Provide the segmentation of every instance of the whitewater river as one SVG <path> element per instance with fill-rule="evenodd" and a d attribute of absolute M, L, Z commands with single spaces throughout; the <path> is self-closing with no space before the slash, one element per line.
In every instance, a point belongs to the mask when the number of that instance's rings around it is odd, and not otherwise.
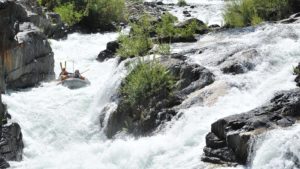
<path fill-rule="evenodd" d="M 181 110 L 184 114 L 180 119 L 170 122 L 165 130 L 157 133 L 153 136 L 136 139 L 130 137 L 113 140 L 108 140 L 102 132 L 99 123 L 99 116 L 103 108 L 108 106 L 112 108 L 116 105 L 109 102 L 116 92 L 121 80 L 125 77 L 127 72 L 123 64 L 118 65 L 118 61 L 113 59 L 100 63 L 95 60 L 99 51 L 105 49 L 106 43 L 117 38 L 116 33 L 86 35 L 72 34 L 65 40 L 58 41 L 50 40 L 55 56 L 55 71 L 58 75 L 60 70 L 59 63 L 64 60 L 68 60 L 67 69 L 71 72 L 74 64 L 75 69 L 88 70 L 84 75 L 91 81 L 91 86 L 76 90 L 70 90 L 57 84 L 57 82 L 44 83 L 39 87 L 17 92 L 11 92 L 3 96 L 3 100 L 8 106 L 8 111 L 12 116 L 12 120 L 18 122 L 21 126 L 24 138 L 24 160 L 20 162 L 11 162 L 12 168 L 19 169 L 203 169 L 220 168 L 215 166 L 201 162 L 202 149 L 205 145 L 205 136 L 210 130 L 211 123 L 220 118 L 230 115 L 245 112 L 261 105 L 269 100 L 276 91 L 295 88 L 293 80 L 292 69 L 300 59 L 300 24 L 278 25 L 263 25 L 256 28 L 249 28 L 202 36 L 196 44 L 176 44 L 172 46 L 173 53 L 192 48 L 206 48 L 201 54 L 189 55 L 189 61 L 201 64 L 211 70 L 216 76 L 215 86 L 221 90 L 212 101 L 203 106 L 195 105 L 188 109 Z M 255 154 L 251 159 L 250 169 L 296 169 L 293 160 L 285 157 L 286 151 L 291 151 L 300 158 L 300 125 L 289 128 L 275 130 L 259 137 L 255 146 Z M 253 71 L 239 75 L 224 75 L 216 63 L 223 57 L 235 51 L 245 49 L 256 49 L 260 55 L 256 59 L 256 66 Z M 241 165 L 234 168 L 245 168 Z M 217 6 L 221 2 L 215 1 Z M 208 12 L 212 12 L 208 7 Z M 212 1 L 203 1 L 212 3 Z"/>

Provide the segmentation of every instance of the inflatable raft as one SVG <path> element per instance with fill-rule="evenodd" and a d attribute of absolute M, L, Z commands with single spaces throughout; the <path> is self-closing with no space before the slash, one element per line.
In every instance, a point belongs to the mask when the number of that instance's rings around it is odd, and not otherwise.
<path fill-rule="evenodd" d="M 90 81 L 86 79 L 84 80 L 77 78 L 69 78 L 65 80 L 63 80 L 61 84 L 64 86 L 69 88 L 70 89 L 76 89 L 84 87 L 90 85 Z"/>

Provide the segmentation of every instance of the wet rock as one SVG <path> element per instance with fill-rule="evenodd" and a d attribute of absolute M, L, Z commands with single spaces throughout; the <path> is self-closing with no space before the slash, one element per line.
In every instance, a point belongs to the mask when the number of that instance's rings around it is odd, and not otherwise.
<path fill-rule="evenodd" d="M 245 73 L 254 69 L 255 68 L 257 56 L 259 56 L 259 53 L 254 49 L 250 49 L 248 50 L 239 52 L 234 54 L 225 60 L 221 65 L 221 70 L 225 73 L 234 74 L 240 74 Z"/>
<path fill-rule="evenodd" d="M 178 80 L 176 84 L 178 91 L 177 93 L 183 98 L 184 98 L 189 94 L 204 87 L 213 83 L 214 81 L 214 76 L 210 71 L 203 67 L 199 65 L 195 64 L 190 64 L 181 60 L 175 59 L 162 58 L 161 63 L 169 69 L 172 74 L 176 77 L 178 77 Z"/>
<path fill-rule="evenodd" d="M 102 62 L 106 60 L 114 57 L 115 53 L 111 52 L 111 51 L 106 49 L 106 50 L 100 52 L 97 58 L 98 61 Z"/>
<path fill-rule="evenodd" d="M 23 150 L 24 146 L 22 138 L 22 135 L 20 126 L 16 123 L 11 123 L 13 124 L 5 125 L 2 128 L 2 133 L 0 143 L 0 150 L 1 154 L 6 160 L 13 161 L 21 161 L 22 159 Z"/>
<path fill-rule="evenodd" d="M 255 109 L 248 112 L 223 118 L 215 122 L 211 126 L 211 132 L 207 135 L 206 140 L 206 146 L 204 149 L 205 155 L 206 157 L 202 158 L 206 161 L 212 157 L 215 161 L 220 162 L 224 162 L 224 164 L 232 163 L 247 164 L 247 159 L 251 152 L 251 148 L 252 138 L 257 135 L 262 133 L 266 131 L 266 129 L 273 129 L 279 126 L 281 127 L 285 127 L 293 125 L 300 116 L 300 89 L 295 89 L 293 90 L 285 91 L 277 93 L 271 101 L 260 107 Z M 228 151 L 224 151 L 224 147 L 226 150 L 228 149 L 234 154 L 235 158 L 228 159 Z"/>
<path fill-rule="evenodd" d="M 1 38 L 0 47 L 0 54 L 2 58 L 0 62 L 0 74 L 7 87 L 11 89 L 24 88 L 33 86 L 44 80 L 54 79 L 54 62 L 53 53 L 45 35 L 40 30 L 37 26 L 30 22 L 30 20 L 26 8 L 14 1 L 1 1 L 0 6 L 3 6 L 0 10 L 0 20 L 0 40 Z"/>
<path fill-rule="evenodd" d="M 117 109 L 113 112 L 109 114 L 107 125 L 104 130 L 104 131 L 108 138 L 113 138 L 116 134 L 121 133 L 125 133 L 132 134 L 135 136 L 140 136 L 151 135 L 158 127 L 162 125 L 167 121 L 172 120 L 178 113 L 178 109 L 174 108 L 178 105 L 181 104 L 183 99 L 187 97 L 187 95 L 194 91 L 202 88 L 214 82 L 214 75 L 205 68 L 199 65 L 193 64 L 189 64 L 183 60 L 179 59 L 170 58 L 167 56 L 160 59 L 160 63 L 166 67 L 177 79 L 177 86 L 173 96 L 166 98 L 163 92 L 162 95 L 156 96 L 152 98 L 149 109 L 145 109 L 141 110 L 140 108 L 128 106 L 123 100 L 122 96 L 120 96 L 119 101 L 120 99 Z M 179 56 L 177 57 L 181 58 L 184 56 Z"/>
<path fill-rule="evenodd" d="M 110 41 L 112 42 L 108 42 L 107 45 L 106 49 L 104 51 L 100 52 L 97 58 L 98 61 L 102 62 L 106 60 L 114 57 L 116 53 L 120 46 L 118 41 Z"/>
<path fill-rule="evenodd" d="M 190 12 L 185 10 L 184 12 L 183 10 L 183 15 L 186 17 L 191 17 L 191 16 Z"/>
<path fill-rule="evenodd" d="M 110 41 L 112 42 L 108 42 L 107 45 L 106 49 L 112 51 L 113 52 L 117 52 L 117 50 L 118 50 L 120 46 L 118 41 Z"/>
<path fill-rule="evenodd" d="M 0 127 L 0 155 L 0 168 L 7 168 L 10 166 L 9 165 L 6 161 L 6 160 L 11 161 L 21 161 L 22 159 L 23 147 L 24 147 L 23 143 L 21 130 L 20 126 L 16 123 L 12 123 L 8 124 L 7 121 L 10 116 L 7 112 L 6 107 L 2 102 L 1 98 L 1 94 L 0 97 L 0 112 L 2 119 Z"/>
<path fill-rule="evenodd" d="M 10 167 L 9 163 L 4 159 L 5 158 L 0 157 L 0 169 L 5 169 Z"/>
<path fill-rule="evenodd" d="M 208 28 L 213 29 L 221 28 L 221 26 L 217 24 L 212 24 L 214 25 L 209 25 Z"/>

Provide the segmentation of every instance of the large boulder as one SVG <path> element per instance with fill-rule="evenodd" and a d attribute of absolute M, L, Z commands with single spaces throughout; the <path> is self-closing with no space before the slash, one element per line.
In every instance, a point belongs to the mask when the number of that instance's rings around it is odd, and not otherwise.
<path fill-rule="evenodd" d="M 247 160 L 252 151 L 251 149 L 252 139 L 257 135 L 267 131 L 266 131 L 278 127 L 287 127 L 293 125 L 300 116 L 300 89 L 292 89 L 294 90 L 285 91 L 277 93 L 271 101 L 260 107 L 248 112 L 223 118 L 215 122 L 211 126 L 211 131 L 206 138 L 206 146 L 204 149 L 204 156 L 201 160 L 208 162 L 227 164 L 231 164 L 235 165 L 236 163 L 243 164 L 247 164 Z"/>
<path fill-rule="evenodd" d="M 40 30 L 40 29 L 30 22 L 28 17 L 26 9 L 22 5 L 12 1 L 1 1 L 0 4 L 0 41 L 0 56 L 1 54 L 0 68 L 2 83 L 5 82 L 8 88 L 14 89 L 30 87 L 35 85 L 41 81 L 55 78 L 54 77 L 54 62 L 53 53 L 47 38 Z"/>
<path fill-rule="evenodd" d="M 178 110 L 176 108 L 187 96 L 189 94 L 210 84 L 214 82 L 214 75 L 205 68 L 199 65 L 194 64 L 190 64 L 184 61 L 185 60 L 175 59 L 176 58 L 186 58 L 183 56 L 174 55 L 173 58 L 165 57 L 161 58 L 160 63 L 163 65 L 175 76 L 177 81 L 176 85 L 176 89 L 171 97 L 166 98 L 166 97 L 162 91 L 162 96 L 157 96 L 153 97 L 151 101 L 150 108 L 141 110 L 139 107 L 133 107 L 129 106 L 124 100 L 123 96 L 119 96 L 119 102 L 116 110 L 110 113 L 106 113 L 107 117 L 103 116 L 100 120 L 102 123 L 106 120 L 103 119 L 108 119 L 106 126 L 102 125 L 100 126 L 105 126 L 104 131 L 108 138 L 114 137 L 117 133 L 124 132 L 128 134 L 132 134 L 135 136 L 143 136 L 151 134 L 160 126 L 162 126 L 166 121 L 170 121 L 173 117 L 177 115 Z"/>
<path fill-rule="evenodd" d="M 178 89 L 177 93 L 183 98 L 184 98 L 189 94 L 193 92 L 211 84 L 214 82 L 214 75 L 209 70 L 204 67 L 197 64 L 188 63 L 182 60 L 173 58 L 175 57 L 184 59 L 184 56 L 176 55 L 171 55 L 174 57 L 172 58 L 163 57 L 161 60 L 161 63 L 168 68 L 168 69 L 174 76 L 178 78 L 176 85 L 177 90 Z"/>

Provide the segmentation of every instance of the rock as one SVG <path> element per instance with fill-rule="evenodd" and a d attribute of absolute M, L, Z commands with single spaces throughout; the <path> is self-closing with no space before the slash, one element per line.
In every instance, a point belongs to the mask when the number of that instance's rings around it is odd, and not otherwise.
<path fill-rule="evenodd" d="M 206 157 L 202 158 L 206 161 L 212 157 L 215 161 L 220 162 L 224 162 L 224 164 L 231 163 L 247 164 L 248 157 L 252 151 L 251 146 L 252 140 L 255 136 L 264 132 L 268 129 L 268 130 L 273 129 L 279 126 L 281 127 L 285 127 L 293 125 L 300 116 L 300 89 L 292 89 L 294 90 L 285 91 L 277 93 L 271 101 L 260 107 L 255 109 L 248 112 L 223 118 L 215 122 L 211 126 L 211 133 L 208 134 L 206 138 L 206 146 L 204 149 L 205 155 Z M 235 155 L 235 159 L 231 157 L 228 152 L 223 150 L 229 150 Z M 230 158 L 228 160 L 228 154 Z"/>
<path fill-rule="evenodd" d="M 106 49 L 104 51 L 100 52 L 97 58 L 98 61 L 102 62 L 106 60 L 114 57 L 116 53 L 120 46 L 119 42 L 117 41 L 110 41 L 112 42 L 108 42 L 107 45 Z"/>
<path fill-rule="evenodd" d="M 245 73 L 254 69 L 255 68 L 257 56 L 259 56 L 259 53 L 254 49 L 247 49 L 249 50 L 242 51 L 234 54 L 225 60 L 221 65 L 221 70 L 225 73 L 236 74 L 240 74 Z"/>
<path fill-rule="evenodd" d="M 203 67 L 199 65 L 195 64 L 189 64 L 186 62 L 176 59 L 174 59 L 162 58 L 161 62 L 164 66 L 168 68 L 171 73 L 176 77 L 178 77 L 178 80 L 176 84 L 177 88 L 179 91 L 177 92 L 180 96 L 184 98 L 185 97 L 189 94 L 204 87 L 213 83 L 214 81 L 214 76 L 210 71 Z"/>
<path fill-rule="evenodd" d="M 176 27 L 181 28 L 187 28 L 191 23 L 195 22 L 197 24 L 198 28 L 196 31 L 197 34 L 203 34 L 208 33 L 209 30 L 208 29 L 206 25 L 203 21 L 200 20 L 195 18 L 192 18 L 187 20 L 183 22 L 182 22 L 177 25 L 176 26 Z"/>
<path fill-rule="evenodd" d="M 183 11 L 184 16 L 185 15 L 190 14 L 189 11 L 185 11 L 187 10 Z"/>
<path fill-rule="evenodd" d="M 211 24 L 213 25 L 209 25 L 208 28 L 210 29 L 214 29 L 221 28 L 221 26 L 217 24 Z"/>
<path fill-rule="evenodd" d="M 22 138 L 22 135 L 20 126 L 16 123 L 11 123 L 13 124 L 5 125 L 2 128 L 2 134 L 0 142 L 0 152 L 3 157 L 7 160 L 12 161 L 21 161 L 22 159 L 23 150 L 24 146 Z"/>
<path fill-rule="evenodd" d="M 120 45 L 118 41 L 110 41 L 112 42 L 108 42 L 107 45 L 106 49 L 112 51 L 110 52 L 115 52 L 113 53 L 117 52 L 118 48 L 119 50 Z"/>
<path fill-rule="evenodd" d="M 26 21 L 26 22 L 30 22 L 41 29 L 41 30 L 47 37 L 55 39 L 59 39 L 64 38 L 66 37 L 68 32 L 67 28 L 61 20 L 60 16 L 57 14 L 53 12 L 47 12 L 43 11 L 42 7 L 38 4 L 36 0 L 23 0 L 21 1 L 16 2 L 20 4 L 21 4 L 24 9 L 25 7 L 27 14 L 23 16 L 27 16 Z"/>
<path fill-rule="evenodd" d="M 54 79 L 54 62 L 53 53 L 45 35 L 33 23 L 27 22 L 31 19 L 27 15 L 26 9 L 21 5 L 13 1 L 1 1 L 0 6 L 3 6 L 0 10 L 0 17 L 5 19 L 0 19 L 0 40 L 1 38 L 0 47 L 0 54 L 2 57 L 0 63 L 0 72 L 1 78 L 6 84 L 7 88 L 13 89 L 30 87 L 35 85 L 44 80 Z"/>
<path fill-rule="evenodd" d="M 10 167 L 9 163 L 4 159 L 5 158 L 0 157 L 0 169 L 5 169 Z"/>
<path fill-rule="evenodd" d="M 181 58 L 186 58 L 183 56 L 178 55 L 178 56 L 171 58 L 167 57 L 163 57 L 158 61 L 163 65 L 176 77 L 177 81 L 177 85 L 176 90 L 174 96 L 167 98 L 164 95 L 160 96 L 153 97 L 149 109 L 141 110 L 137 107 L 133 108 L 123 101 L 123 97 L 120 95 L 118 107 L 114 112 L 110 113 L 108 119 L 107 124 L 104 129 L 105 134 L 109 138 L 113 138 L 116 134 L 121 133 L 125 133 L 132 134 L 135 136 L 143 136 L 150 135 L 167 121 L 172 120 L 178 113 L 176 106 L 182 103 L 183 98 L 187 97 L 188 94 L 194 91 L 202 88 L 214 82 L 214 75 L 205 68 L 201 66 L 194 64 L 189 64 L 181 59 L 175 59 L 176 57 Z M 101 117 L 100 122 L 101 120 L 103 125 L 103 119 L 106 119 L 106 117 Z"/>
<path fill-rule="evenodd" d="M 7 113 L 6 106 L 2 103 L 1 96 L 0 94 L 0 113 L 2 118 L 2 122 L 0 126 L 0 154 L 0 168 L 7 168 L 10 166 L 9 165 L 6 161 L 6 160 L 11 161 L 21 161 L 22 159 L 23 149 L 24 147 L 22 137 L 21 129 L 20 127 L 17 123 L 13 123 L 7 124 L 7 119 L 11 116 Z"/>
<path fill-rule="evenodd" d="M 100 52 L 97 58 L 98 61 L 102 62 L 108 59 L 113 58 L 115 53 L 111 52 L 111 51 L 106 49 L 106 50 Z"/>
<path fill-rule="evenodd" d="M 164 5 L 163 1 L 159 1 L 155 3 L 158 5 Z"/>

